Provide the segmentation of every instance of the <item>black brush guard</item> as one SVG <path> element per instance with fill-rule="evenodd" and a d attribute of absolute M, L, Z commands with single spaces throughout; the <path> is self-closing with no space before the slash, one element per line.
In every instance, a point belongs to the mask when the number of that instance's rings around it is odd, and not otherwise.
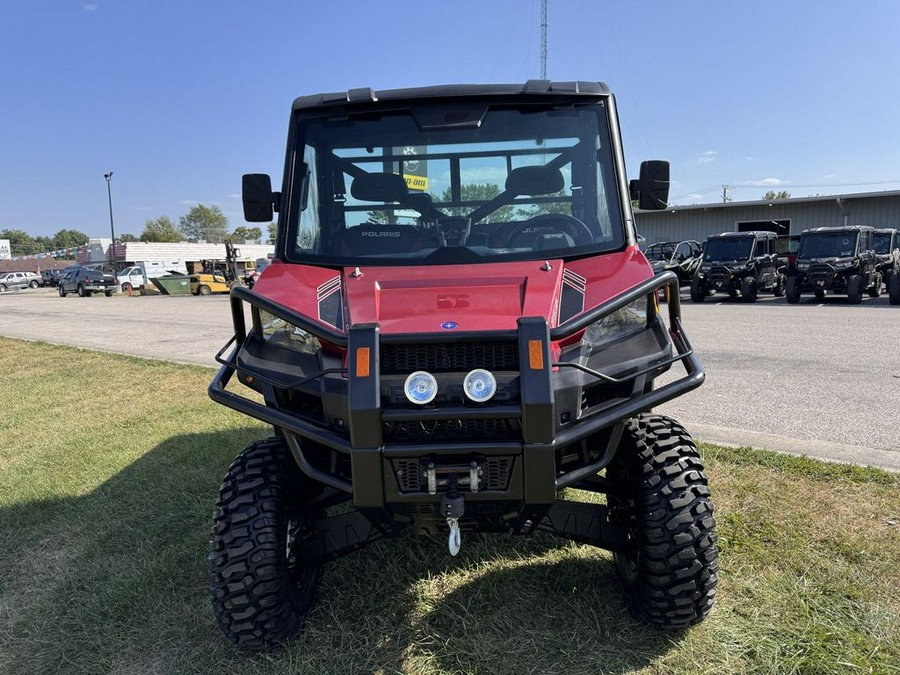
<path fill-rule="evenodd" d="M 383 343 L 419 343 L 447 341 L 446 333 L 381 336 L 377 324 L 355 325 L 345 335 L 245 288 L 233 287 L 230 297 L 235 334 L 216 356 L 221 367 L 207 389 L 212 400 L 281 429 L 300 469 L 312 479 L 352 498 L 357 510 L 320 521 L 320 544 L 302 553 L 307 564 L 317 564 L 352 551 L 384 535 L 399 532 L 397 513 L 423 513 L 424 517 L 409 516 L 407 524 L 440 521 L 439 515 L 425 507 L 435 505 L 436 495 L 404 495 L 388 488 L 391 461 L 423 457 L 438 450 L 442 455 L 463 456 L 474 451 L 487 456 L 514 456 L 523 460 L 513 470 L 508 491 L 485 491 L 466 495 L 466 505 L 476 514 L 489 512 L 494 503 L 526 505 L 513 517 L 504 516 L 503 531 L 528 533 L 541 528 L 567 538 L 615 550 L 625 545 L 624 530 L 609 523 L 605 506 L 557 500 L 557 491 L 568 486 L 604 493 L 616 489 L 595 475 L 609 464 L 617 449 L 624 421 L 702 385 L 705 375 L 682 328 L 678 278 L 673 272 L 665 272 L 551 330 L 543 317 L 521 317 L 516 331 L 460 334 L 454 340 L 519 340 L 521 402 L 482 408 L 455 405 L 411 410 L 382 410 L 380 403 L 379 347 Z M 303 382 L 337 372 L 346 373 L 348 402 L 346 428 L 350 436 L 226 389 L 238 369 L 237 356 L 247 337 L 244 302 L 279 317 L 323 341 L 348 350 L 347 368 L 320 372 L 291 382 L 241 366 L 241 377 L 251 376 L 279 387 L 299 386 Z M 595 321 L 664 288 L 668 310 L 668 334 L 676 355 L 618 378 L 572 363 L 552 363 L 549 344 L 577 334 Z M 584 416 L 567 428 L 556 432 L 551 370 L 570 366 L 611 384 L 630 381 L 639 376 L 662 371 L 675 362 L 682 362 L 686 375 L 655 389 L 637 394 L 612 406 Z M 473 419 L 489 416 L 521 420 L 522 441 L 488 441 L 480 443 L 461 443 L 385 445 L 382 440 L 382 423 L 395 421 L 430 422 L 437 420 Z M 605 451 L 594 461 L 562 474 L 556 470 L 556 450 L 610 429 Z M 318 444 L 349 458 L 352 476 L 366 476 L 372 479 L 350 481 L 313 465 L 304 448 L 303 440 Z M 356 377 L 356 355 L 360 348 L 369 349 L 369 377 Z M 543 369 L 529 368 L 529 343 L 540 341 Z M 497 522 L 486 514 L 484 521 Z"/>

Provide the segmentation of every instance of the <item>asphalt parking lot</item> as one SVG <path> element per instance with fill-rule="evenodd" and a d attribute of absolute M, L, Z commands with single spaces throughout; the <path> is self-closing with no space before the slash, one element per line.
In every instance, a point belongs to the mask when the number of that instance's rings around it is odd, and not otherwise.
<path fill-rule="evenodd" d="M 767 295 L 752 305 L 713 296 L 700 305 L 683 300 L 683 324 L 708 376 L 704 386 L 659 408 L 684 423 L 695 436 L 706 441 L 756 447 L 900 469 L 900 307 L 889 305 L 886 297 L 864 300 L 861 305 L 848 305 L 843 297 L 826 298 L 822 303 L 806 296 L 798 306 Z M 214 355 L 232 335 L 228 296 L 58 297 L 54 288 L 0 293 L 0 331 L 2 335 L 214 367 Z"/>

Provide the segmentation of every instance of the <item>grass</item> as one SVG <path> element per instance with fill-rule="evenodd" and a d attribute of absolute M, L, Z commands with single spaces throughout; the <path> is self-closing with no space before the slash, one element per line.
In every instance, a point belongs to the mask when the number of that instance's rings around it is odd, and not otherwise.
<path fill-rule="evenodd" d="M 205 556 L 213 505 L 221 478 L 232 458 L 246 444 L 267 434 L 263 427 L 206 399 L 210 370 L 0 338 L 0 526 L 0 673 L 605 673 L 900 673 L 900 475 L 744 449 L 702 447 L 716 503 L 722 554 L 718 604 L 707 621 L 688 632 L 661 633 L 638 624 L 626 612 L 609 553 L 551 538 L 467 537 L 459 558 L 450 558 L 443 540 L 412 536 L 379 543 L 327 566 L 317 605 L 303 634 L 283 650 L 261 655 L 240 654 L 218 633 L 207 597 Z"/>

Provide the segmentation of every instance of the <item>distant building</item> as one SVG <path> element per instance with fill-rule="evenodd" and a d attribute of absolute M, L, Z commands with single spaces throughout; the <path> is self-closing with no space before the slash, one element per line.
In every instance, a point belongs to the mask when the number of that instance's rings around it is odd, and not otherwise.
<path fill-rule="evenodd" d="M 879 228 L 900 228 L 900 191 L 871 192 L 826 196 L 719 203 L 672 207 L 659 211 L 635 211 L 636 231 L 646 238 L 647 244 L 662 241 L 696 240 L 702 242 L 710 235 L 722 232 L 762 230 L 773 231 L 779 234 L 799 234 L 802 230 L 817 227 L 834 227 L 848 225 L 867 225 Z"/>

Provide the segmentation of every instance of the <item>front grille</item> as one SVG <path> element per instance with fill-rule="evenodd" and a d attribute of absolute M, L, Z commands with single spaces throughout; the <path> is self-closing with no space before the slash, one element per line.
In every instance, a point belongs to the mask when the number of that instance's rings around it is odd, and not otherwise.
<path fill-rule="evenodd" d="M 384 442 L 389 443 L 433 442 L 467 440 L 521 440 L 521 423 L 515 419 L 470 419 L 466 420 L 439 420 L 431 422 L 388 422 L 384 424 Z"/>
<path fill-rule="evenodd" d="M 424 460 L 417 458 L 395 459 L 391 460 L 394 473 L 401 493 L 420 492 L 426 492 L 428 488 L 425 468 L 429 460 Z M 511 456 L 491 456 L 477 460 L 482 470 L 480 490 L 508 490 L 510 477 L 515 458 Z M 438 492 L 445 492 L 447 488 L 438 487 Z M 464 464 L 469 463 L 467 458 Z"/>
<path fill-rule="evenodd" d="M 517 371 L 519 367 L 519 358 L 518 343 L 514 340 L 500 342 L 465 342 L 430 344 L 381 344 L 381 374 L 406 374 L 419 370 L 425 370 L 432 373 L 449 372 L 465 372 L 478 368 L 484 368 L 491 371 Z"/>

